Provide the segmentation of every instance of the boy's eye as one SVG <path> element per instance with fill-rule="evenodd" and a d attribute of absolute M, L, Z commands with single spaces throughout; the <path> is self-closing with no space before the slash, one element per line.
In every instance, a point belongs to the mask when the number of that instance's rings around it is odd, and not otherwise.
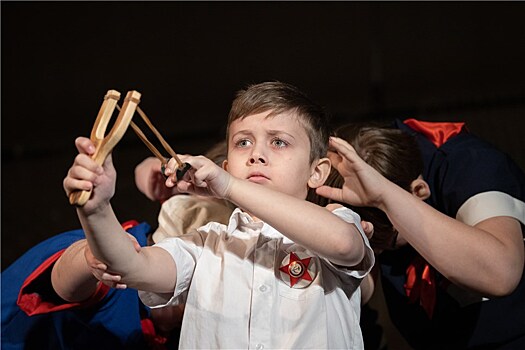
<path fill-rule="evenodd" d="M 247 139 L 243 139 L 238 141 L 234 144 L 238 147 L 246 147 L 250 145 L 251 143 L 251 141 Z"/>
<path fill-rule="evenodd" d="M 272 144 L 277 147 L 280 148 L 286 147 L 288 144 L 287 142 L 281 139 L 274 139 L 273 141 L 272 139 Z"/>

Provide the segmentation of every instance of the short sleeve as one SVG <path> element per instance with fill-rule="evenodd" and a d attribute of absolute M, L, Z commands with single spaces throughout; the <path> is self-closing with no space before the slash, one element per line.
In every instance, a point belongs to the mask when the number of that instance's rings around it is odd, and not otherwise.
<path fill-rule="evenodd" d="M 496 191 L 485 192 L 472 196 L 460 207 L 456 216 L 456 219 L 466 224 L 473 226 L 480 222 L 489 218 L 500 216 L 506 216 L 514 218 L 518 220 L 525 226 L 525 202 L 517 199 L 505 193 Z"/>
<path fill-rule="evenodd" d="M 197 261 L 201 254 L 204 242 L 204 238 L 199 231 L 194 230 L 189 233 L 178 237 L 172 237 L 164 239 L 154 245 L 167 251 L 172 257 L 176 264 L 177 280 L 173 294 L 169 293 L 159 293 L 139 291 L 140 298 L 144 304 L 152 308 L 163 307 L 168 305 L 179 304 L 184 302 L 186 292 L 189 287 Z"/>
<path fill-rule="evenodd" d="M 353 277 L 361 279 L 365 277 L 371 270 L 375 262 L 375 257 L 373 251 L 371 247 L 368 239 L 361 225 L 361 219 L 359 215 L 353 211 L 345 207 L 341 207 L 334 210 L 333 213 L 345 221 L 349 223 L 353 223 L 357 227 L 362 238 L 364 243 L 365 248 L 365 252 L 363 260 L 357 267 L 347 268 L 335 265 L 330 263 L 333 267 L 339 270 L 343 271 L 347 274 Z"/>
<path fill-rule="evenodd" d="M 491 202 L 479 197 L 475 206 L 471 204 L 464 208 L 461 215 L 458 210 L 471 199 L 484 193 L 501 193 L 504 197 L 498 196 L 502 201 L 505 196 L 509 199 L 506 203 L 514 206 L 512 198 L 516 199 L 522 203 L 525 196 L 525 175 L 508 156 L 500 152 L 488 144 L 470 135 L 466 135 L 461 137 L 455 138 L 438 150 L 427 176 L 432 195 L 429 201 L 433 207 L 452 217 L 460 217 L 478 216 L 477 212 L 486 214 L 479 214 L 486 218 L 494 216 L 499 216 L 498 211 L 494 211 L 492 216 L 488 212 L 492 208 L 484 206 Z"/>

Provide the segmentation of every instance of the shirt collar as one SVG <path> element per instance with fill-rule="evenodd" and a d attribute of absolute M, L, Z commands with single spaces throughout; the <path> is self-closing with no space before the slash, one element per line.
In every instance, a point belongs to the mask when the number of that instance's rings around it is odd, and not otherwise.
<path fill-rule="evenodd" d="M 236 208 L 231 215 L 228 226 L 228 232 L 232 232 L 240 227 L 247 226 L 253 229 L 262 229 L 264 222 L 256 222 L 252 219 L 250 215 L 243 211 L 239 208 Z"/>
<path fill-rule="evenodd" d="M 254 221 L 252 217 L 241 209 L 237 207 L 233 212 L 230 218 L 228 226 L 228 232 L 233 232 L 237 229 L 241 229 L 241 231 L 243 227 L 249 228 L 253 230 L 258 230 L 266 236 L 269 237 L 284 237 L 284 241 L 291 241 L 271 226 L 266 223 L 262 221 Z"/>

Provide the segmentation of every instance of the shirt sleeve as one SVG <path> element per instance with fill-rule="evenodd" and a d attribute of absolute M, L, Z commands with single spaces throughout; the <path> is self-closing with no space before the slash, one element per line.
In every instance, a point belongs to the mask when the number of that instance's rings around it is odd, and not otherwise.
<path fill-rule="evenodd" d="M 519 167 L 506 155 L 487 143 L 471 135 L 460 135 L 447 143 L 437 151 L 428 173 L 425 177 L 429 183 L 432 193 L 429 204 L 445 214 L 470 224 L 481 221 L 487 218 L 504 215 L 514 217 L 523 222 L 523 216 L 525 192 L 525 176 Z"/>
<path fill-rule="evenodd" d="M 336 265 L 328 261 L 331 266 L 339 271 L 341 271 L 350 276 L 360 279 L 364 278 L 371 270 L 375 262 L 375 257 L 373 251 L 371 247 L 368 239 L 361 225 L 361 220 L 359 215 L 353 211 L 345 207 L 341 207 L 334 210 L 333 213 L 345 221 L 349 223 L 353 223 L 358 229 L 363 241 L 365 248 L 365 252 L 364 257 L 361 263 L 356 267 L 352 267 L 350 268 Z"/>
<path fill-rule="evenodd" d="M 471 197 L 460 207 L 456 216 L 456 219 L 466 224 L 473 226 L 486 219 L 499 216 L 506 216 L 514 218 L 518 220 L 525 226 L 525 202 L 517 199 L 505 193 L 496 191 L 489 191 L 487 192 L 480 193 Z"/>
<path fill-rule="evenodd" d="M 139 296 L 143 303 L 148 307 L 155 308 L 184 303 L 186 294 L 192 279 L 194 270 L 202 251 L 205 237 L 200 230 L 194 230 L 186 234 L 176 237 L 170 237 L 162 240 L 154 245 L 167 251 L 172 257 L 175 262 L 177 276 L 175 289 L 173 293 L 159 293 L 139 291 Z"/>

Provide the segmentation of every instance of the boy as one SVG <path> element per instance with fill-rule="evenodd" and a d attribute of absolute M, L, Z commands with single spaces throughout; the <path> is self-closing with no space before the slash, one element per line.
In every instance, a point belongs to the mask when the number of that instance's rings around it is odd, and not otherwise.
<path fill-rule="evenodd" d="M 77 211 L 93 254 L 107 265 L 109 272 L 119 274 L 126 285 L 142 290 L 140 299 L 153 308 L 187 301 L 180 341 L 180 348 L 364 348 L 359 325 L 360 298 L 359 281 L 368 273 L 374 262 L 373 253 L 359 224 L 359 216 L 343 207 L 331 211 L 305 201 L 309 188 L 315 189 L 323 184 L 330 172 L 330 161 L 326 156 L 329 132 L 323 111 L 294 87 L 276 81 L 251 86 L 237 95 L 230 112 L 227 135 L 228 155 L 222 169 L 205 157 L 184 156 L 180 158 L 193 167 L 179 182 L 173 180 L 174 159 L 168 164 L 166 186 L 176 186 L 181 191 L 226 199 L 238 205 L 227 225 L 212 222 L 181 237 L 167 239 L 156 245 L 137 252 L 121 228 L 108 202 L 114 193 L 115 173 L 109 156 L 102 169 L 85 154 L 92 150 L 93 144 L 86 138 L 77 139 L 78 155 L 64 182 L 66 193 L 94 188 L 91 199 Z"/>

